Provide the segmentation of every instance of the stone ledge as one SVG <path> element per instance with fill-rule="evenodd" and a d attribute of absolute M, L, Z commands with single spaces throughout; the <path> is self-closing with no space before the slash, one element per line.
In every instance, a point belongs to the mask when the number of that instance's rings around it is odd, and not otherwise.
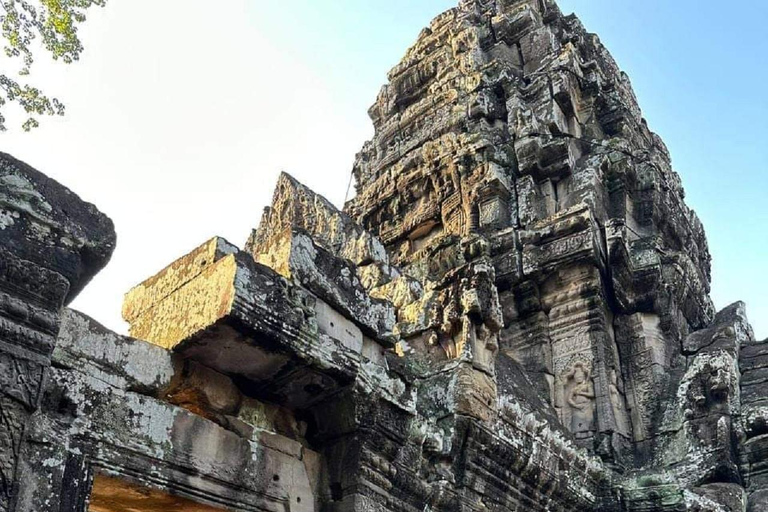
<path fill-rule="evenodd" d="M 352 382 L 359 371 L 363 347 L 363 336 L 352 324 L 309 292 L 289 282 L 271 269 L 254 261 L 249 254 L 229 251 L 230 244 L 221 239 L 214 239 L 173 264 L 172 271 L 166 270 L 141 285 L 141 293 L 128 293 L 124 311 L 144 311 L 129 319 L 131 335 L 167 349 L 231 377 L 252 396 L 264 397 L 287 407 L 306 408 Z M 207 262 L 197 274 L 184 266 L 198 267 L 201 258 Z M 134 297 L 138 298 L 139 308 L 129 303 Z M 217 257 L 216 261 L 209 261 L 209 256 Z M 156 302 L 150 303 L 148 298 L 156 298 Z M 174 285 L 175 276 L 181 276 Z M 356 301 L 353 307 L 362 307 Z"/>
<path fill-rule="evenodd" d="M 92 204 L 83 201 L 70 190 L 24 163 L 5 153 L 0 153 L 0 206 L 2 210 L 0 217 L 0 248 L 8 250 L 18 257 L 36 263 L 65 277 L 70 284 L 65 302 L 70 302 L 109 260 L 116 244 L 116 237 L 112 221 Z"/>

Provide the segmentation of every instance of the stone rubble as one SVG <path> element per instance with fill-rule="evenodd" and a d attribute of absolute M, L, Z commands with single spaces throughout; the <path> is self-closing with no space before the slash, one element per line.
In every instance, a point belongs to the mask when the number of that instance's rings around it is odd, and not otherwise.
<path fill-rule="evenodd" d="M 340 210 L 287 174 L 280 175 L 273 201 L 242 249 L 220 238 L 211 239 L 126 293 L 123 310 L 131 336 L 118 335 L 66 306 L 108 261 L 117 240 L 110 220 L 67 189 L 10 156 L 0 153 L 0 453 L 0 511 L 241 511 L 416 512 L 439 511 L 761 512 L 768 509 L 768 341 L 756 341 L 741 302 L 716 313 L 710 298 L 710 257 L 702 224 L 685 203 L 683 188 L 662 140 L 648 129 L 628 80 L 595 35 L 587 32 L 575 16 L 564 16 L 552 0 L 461 0 L 460 5 L 435 18 L 389 75 L 370 113 L 376 133 L 357 156 L 353 171 L 358 194 Z"/>

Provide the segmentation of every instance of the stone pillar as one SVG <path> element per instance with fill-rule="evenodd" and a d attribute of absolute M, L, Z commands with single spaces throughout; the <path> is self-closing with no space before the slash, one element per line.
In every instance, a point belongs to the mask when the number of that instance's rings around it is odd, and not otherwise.
<path fill-rule="evenodd" d="M 0 511 L 24 510 L 16 506 L 15 499 L 23 479 L 19 478 L 20 455 L 23 450 L 31 415 L 38 409 L 60 324 L 60 311 L 107 262 L 115 245 L 115 235 L 111 221 L 92 205 L 82 201 L 69 190 L 7 154 L 0 153 Z"/>
<path fill-rule="evenodd" d="M 19 258 L 4 247 L 0 247 L 0 350 L 2 393 L 0 397 L 0 451 L 0 510 L 10 510 L 16 488 L 14 476 L 25 433 L 25 428 L 30 415 L 37 409 L 40 399 L 43 381 L 50 359 L 59 325 L 58 312 L 70 287 L 64 277 L 30 261 Z M 0 243 L 5 247 L 7 239 L 3 238 Z"/>

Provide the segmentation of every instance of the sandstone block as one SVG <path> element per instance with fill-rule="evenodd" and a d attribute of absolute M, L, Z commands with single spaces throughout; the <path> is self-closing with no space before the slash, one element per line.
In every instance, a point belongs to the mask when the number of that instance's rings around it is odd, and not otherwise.
<path fill-rule="evenodd" d="M 395 308 L 387 301 L 372 298 L 359 280 L 354 266 L 347 260 L 333 256 L 330 252 L 315 244 L 308 234 L 296 229 L 289 229 L 282 232 L 280 236 L 273 236 L 268 247 L 262 247 L 261 252 L 254 255 L 257 261 L 272 268 L 281 275 L 294 281 L 318 296 L 359 326 L 366 334 L 383 342 L 387 342 L 387 335 L 394 328 L 395 318 Z"/>
<path fill-rule="evenodd" d="M 182 357 L 191 359 L 217 372 L 240 380 L 250 394 L 293 407 L 302 407 L 320 400 L 351 382 L 359 368 L 361 341 L 349 325 L 350 333 L 331 331 L 332 312 L 317 305 L 317 299 L 303 288 L 292 284 L 269 268 L 254 262 L 250 255 L 231 251 L 231 245 L 220 239 L 214 239 L 173 264 L 168 268 L 127 294 L 124 311 L 144 313 L 129 317 L 131 335 L 172 351 Z M 318 317 L 328 324 L 322 329 L 338 337 L 323 333 L 318 324 Z M 179 281 L 173 281 L 173 275 L 182 277 Z M 361 308 L 360 303 L 355 303 L 352 308 Z M 185 270 L 192 265 L 196 270 Z M 157 301 L 148 306 L 150 299 Z"/>
<path fill-rule="evenodd" d="M 115 334 L 80 312 L 67 309 L 62 313 L 62 324 L 52 358 L 57 365 L 69 367 L 109 382 L 113 386 L 123 389 L 137 391 L 151 395 L 157 395 L 170 381 L 174 374 L 174 370 L 170 353 L 161 347 L 147 342 Z"/>
<path fill-rule="evenodd" d="M 0 153 L 0 233 L 0 250 L 7 251 L 24 260 L 36 262 L 65 277 L 69 284 L 65 302 L 70 303 L 96 273 L 107 264 L 115 247 L 116 237 L 112 221 L 92 204 L 84 202 L 73 192 L 24 163 L 5 153 Z"/>

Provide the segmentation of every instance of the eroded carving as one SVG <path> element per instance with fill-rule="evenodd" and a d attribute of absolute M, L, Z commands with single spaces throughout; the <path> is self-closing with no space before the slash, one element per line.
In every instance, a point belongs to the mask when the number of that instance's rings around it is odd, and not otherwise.
<path fill-rule="evenodd" d="M 595 404 L 595 393 L 592 381 L 590 368 L 585 363 L 577 362 L 562 376 L 564 388 L 565 403 L 567 407 L 567 412 L 566 416 L 570 418 L 570 429 L 575 435 L 591 432 L 594 428 Z"/>
<path fill-rule="evenodd" d="M 353 169 L 358 195 L 341 210 L 288 175 L 279 177 L 273 201 L 243 249 L 216 237 L 129 291 L 122 312 L 135 339 L 114 334 L 79 313 L 61 310 L 107 260 L 115 241 L 109 220 L 61 186 L 6 154 L 0 161 L 0 510 L 80 512 L 90 490 L 101 508 L 114 488 L 126 499 L 137 491 L 143 499 L 120 507 L 167 506 L 177 497 L 184 506 L 243 511 L 473 511 L 532 510 L 633 512 L 762 510 L 768 491 L 768 390 L 765 386 L 768 348 L 754 339 L 741 303 L 715 314 L 709 296 L 710 258 L 702 225 L 685 203 L 682 187 L 663 142 L 647 128 L 628 80 L 602 45 L 574 16 L 564 16 L 552 0 L 466 0 L 435 19 L 392 71 L 370 112 L 376 133 L 358 155 Z"/>

